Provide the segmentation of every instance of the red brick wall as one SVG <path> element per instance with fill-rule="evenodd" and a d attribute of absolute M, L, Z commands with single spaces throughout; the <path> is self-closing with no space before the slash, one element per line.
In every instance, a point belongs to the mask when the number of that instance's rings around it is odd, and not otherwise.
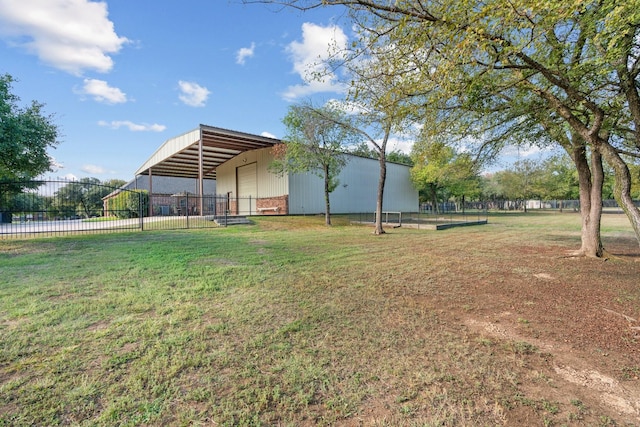
<path fill-rule="evenodd" d="M 258 214 L 267 215 L 284 215 L 288 214 L 288 198 L 287 194 L 282 196 L 266 198 L 259 198 L 256 202 L 256 208 Z M 261 208 L 277 208 L 277 210 L 272 209 L 261 211 Z"/>

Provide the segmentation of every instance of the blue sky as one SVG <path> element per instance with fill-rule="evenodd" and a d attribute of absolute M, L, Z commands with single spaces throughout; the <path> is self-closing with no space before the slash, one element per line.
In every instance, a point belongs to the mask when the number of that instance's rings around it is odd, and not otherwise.
<path fill-rule="evenodd" d="M 281 138 L 285 132 L 282 120 L 292 102 L 309 99 L 325 100 L 342 97 L 343 88 L 334 78 L 319 84 L 306 77 L 319 58 L 327 55 L 329 42 L 346 43 L 350 36 L 338 25 L 341 11 L 335 8 L 326 8 L 304 13 L 288 9 L 277 11 L 265 5 L 244 5 L 238 0 L 181 1 L 119 0 L 100 2 L 85 0 L 0 0 L 0 73 L 7 73 L 17 79 L 12 89 L 24 106 L 33 99 L 45 104 L 45 113 L 53 114 L 61 132 L 60 143 L 50 154 L 59 166 L 49 177 L 117 179 L 131 180 L 136 169 L 166 140 L 195 128 L 201 123 L 245 132 Z"/>
<path fill-rule="evenodd" d="M 33 99 L 45 104 L 45 113 L 53 114 L 61 132 L 58 147 L 50 153 L 58 167 L 47 177 L 76 179 L 87 177 L 130 180 L 138 168 L 166 140 L 191 130 L 202 124 L 279 138 L 284 136 L 283 118 L 292 103 L 311 99 L 317 104 L 344 96 L 344 87 L 334 74 L 321 83 L 308 78 L 320 59 L 327 56 L 330 43 L 345 47 L 354 37 L 341 9 L 334 7 L 315 9 L 305 13 L 291 9 L 280 10 L 261 4 L 244 5 L 240 0 L 185 0 L 181 2 L 157 0 L 0 0 L 0 74 L 8 73 L 18 80 L 12 89 L 25 105 Z M 389 150 L 411 151 L 409 142 L 395 139 L 388 146 Z"/>

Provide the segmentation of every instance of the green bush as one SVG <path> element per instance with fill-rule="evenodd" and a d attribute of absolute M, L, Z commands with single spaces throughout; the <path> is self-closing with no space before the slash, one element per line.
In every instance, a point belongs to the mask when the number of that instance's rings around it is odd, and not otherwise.
<path fill-rule="evenodd" d="M 115 215 L 119 218 L 138 218 L 141 212 L 143 216 L 147 216 L 148 199 L 149 201 L 148 191 L 144 190 L 137 190 L 133 191 L 122 191 L 108 201 L 108 206 L 110 213 Z"/>

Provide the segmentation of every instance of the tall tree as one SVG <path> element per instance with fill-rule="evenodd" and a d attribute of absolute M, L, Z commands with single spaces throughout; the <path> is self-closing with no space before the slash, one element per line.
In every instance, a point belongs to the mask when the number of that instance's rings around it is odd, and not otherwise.
<path fill-rule="evenodd" d="M 572 158 L 580 175 L 580 196 L 592 210 L 582 210 L 584 224 L 582 253 L 589 256 L 600 256 L 598 199 L 602 197 L 601 164 L 603 160 L 612 167 L 616 178 L 614 195 L 628 217 L 640 244 L 640 210 L 632 204 L 629 159 L 640 157 L 640 5 L 637 0 L 622 2 L 595 0 L 465 0 L 452 2 L 405 0 L 278 0 L 272 1 L 303 9 L 329 5 L 346 6 L 362 35 L 359 44 L 347 61 L 360 60 L 366 51 L 384 57 L 377 75 L 405 75 L 404 84 L 395 87 L 398 93 L 415 100 L 416 115 L 432 118 L 434 132 L 448 130 L 446 124 L 459 123 L 450 131 L 484 140 L 485 134 L 510 134 L 509 127 L 521 128 L 527 121 L 558 136 L 557 129 L 549 128 L 546 117 L 551 117 L 555 125 L 561 120 L 565 142 L 558 141 Z M 494 152 L 506 141 L 492 137 L 482 147 Z"/>
<path fill-rule="evenodd" d="M 388 155 L 387 150 L 389 141 L 394 134 L 402 134 L 406 129 L 408 117 L 406 106 L 406 97 L 397 95 L 395 88 L 399 83 L 403 76 L 393 75 L 379 75 L 377 67 L 373 65 L 382 58 L 371 57 L 366 60 L 346 62 L 350 74 L 354 77 L 347 95 L 348 105 L 354 106 L 352 114 L 353 120 L 346 125 L 362 137 L 375 155 L 379 164 L 379 175 L 376 202 L 376 209 L 374 234 L 380 235 L 385 233 L 382 224 L 383 209 Z M 392 155 L 392 159 L 397 159 L 398 155 Z M 340 52 L 333 57 L 340 58 Z"/>
<path fill-rule="evenodd" d="M 327 104 L 323 107 L 314 107 L 310 102 L 291 106 L 283 121 L 287 130 L 287 134 L 283 139 L 283 143 L 275 146 L 273 152 L 275 159 L 270 166 L 271 171 L 281 174 L 287 172 L 295 173 L 304 172 L 311 172 L 323 179 L 324 187 L 325 217 L 326 225 L 331 225 L 330 195 L 335 189 L 339 183 L 338 176 L 347 161 L 344 153 L 345 149 L 355 141 L 355 135 L 351 128 L 345 125 L 349 120 L 345 113 L 331 104 Z"/>
<path fill-rule="evenodd" d="M 571 160 L 567 155 L 555 155 L 542 162 L 541 166 L 541 175 L 538 184 L 538 194 L 545 200 L 560 200 L 560 212 L 563 209 L 562 200 L 571 200 L 579 198 L 579 188 L 577 171 Z"/>
<path fill-rule="evenodd" d="M 401 151 L 397 150 L 392 150 L 394 151 L 389 152 L 386 157 L 389 162 L 398 163 L 410 166 L 413 166 L 413 161 L 410 154 L 407 154 Z"/>
<path fill-rule="evenodd" d="M 427 139 L 420 139 L 414 145 L 412 151 L 412 158 L 414 165 L 411 171 L 411 177 L 416 187 L 426 198 L 432 204 L 434 212 L 438 212 L 440 197 L 447 198 L 451 197 L 464 198 L 473 198 L 480 194 L 479 178 L 477 165 L 473 162 L 468 153 L 457 153 L 454 148 L 441 142 Z"/>
<path fill-rule="evenodd" d="M 335 115 L 329 114 L 322 110 L 316 110 L 316 113 L 322 115 L 324 119 L 341 128 L 357 142 L 351 144 L 351 152 L 369 157 L 377 158 L 379 165 L 379 175 L 376 200 L 374 234 L 379 235 L 385 233 L 382 224 L 384 189 L 386 179 L 387 147 L 390 138 L 395 130 L 399 130 L 404 117 L 393 101 L 388 100 L 384 91 L 384 82 L 361 79 L 363 85 L 353 87 L 350 96 L 353 102 L 347 103 L 333 102 L 331 108 L 344 113 Z"/>
<path fill-rule="evenodd" d="M 12 93 L 12 84 L 14 80 L 9 74 L 0 76 L 0 180 L 21 181 L 30 180 L 52 169 L 52 160 L 46 150 L 57 145 L 58 130 L 51 116 L 44 115 L 43 104 L 34 101 L 26 108 L 18 107 L 19 98 Z"/>
<path fill-rule="evenodd" d="M 516 161 L 511 168 L 497 173 L 495 177 L 503 191 L 503 195 L 508 199 L 517 201 L 522 209 L 526 212 L 528 200 L 540 197 L 540 193 L 542 173 L 542 169 L 540 164 L 532 160 L 525 160 Z"/>
<path fill-rule="evenodd" d="M 55 197 L 56 207 L 62 211 L 69 212 L 73 212 L 68 215 L 80 215 L 84 217 L 99 216 L 103 215 L 103 201 L 101 199 L 127 182 L 117 179 L 109 180 L 103 183 L 97 178 L 89 177 L 68 183 L 56 192 Z"/>

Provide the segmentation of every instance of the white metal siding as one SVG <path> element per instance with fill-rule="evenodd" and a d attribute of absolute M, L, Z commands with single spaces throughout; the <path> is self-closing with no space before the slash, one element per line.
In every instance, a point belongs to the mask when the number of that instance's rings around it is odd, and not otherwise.
<path fill-rule="evenodd" d="M 257 212 L 256 211 L 257 183 L 256 163 L 253 163 L 241 166 L 237 168 L 237 182 L 238 186 L 237 193 L 239 198 L 238 203 L 239 212 L 242 214 L 249 214 Z"/>
<path fill-rule="evenodd" d="M 378 182 L 380 173 L 378 160 L 352 156 L 348 156 L 348 162 L 339 175 L 339 185 L 330 195 L 331 209 L 332 213 L 374 212 L 376 207 Z M 411 183 L 408 166 L 388 163 L 383 204 L 383 210 L 390 211 L 414 212 L 418 210 L 418 193 Z M 289 181 L 289 211 L 293 214 L 304 214 L 323 213 L 325 209 L 324 204 L 324 188 L 322 179 L 311 173 L 291 175 Z"/>
<path fill-rule="evenodd" d="M 310 214 L 321 213 L 325 211 L 324 198 L 324 185 L 322 179 L 310 172 L 305 173 L 293 174 L 289 174 L 289 214 Z M 332 206 L 330 211 L 334 211 Z"/>
<path fill-rule="evenodd" d="M 285 176 L 278 176 L 268 171 L 268 167 L 273 159 L 270 148 L 266 148 L 242 153 L 219 166 L 217 169 L 217 192 L 222 195 L 232 191 L 232 196 L 237 196 L 236 169 L 250 163 L 256 163 L 257 188 L 256 197 L 276 197 L 288 194 L 288 181 Z"/>
<path fill-rule="evenodd" d="M 267 169 L 273 160 L 270 147 L 265 149 L 256 150 L 256 159 L 258 166 L 258 193 L 261 198 L 282 196 L 288 194 L 288 182 L 286 175 L 280 176 L 273 173 Z"/>
<path fill-rule="evenodd" d="M 388 211 L 417 212 L 419 208 L 419 199 L 418 192 L 413 185 L 410 175 L 410 167 L 403 165 L 391 163 L 387 163 L 387 170 L 384 195 L 383 210 Z"/>
<path fill-rule="evenodd" d="M 243 153 L 219 166 L 217 170 L 217 192 L 222 195 L 232 191 L 232 196 L 237 196 L 236 169 L 240 166 L 255 162 L 257 178 L 257 197 L 274 197 L 289 194 L 289 214 L 315 214 L 324 212 L 324 187 L 322 179 L 311 172 L 300 174 L 292 174 L 282 177 L 268 171 L 268 165 L 272 162 L 271 149 L 267 148 Z M 371 159 L 348 155 L 348 162 L 339 176 L 340 183 L 330 197 L 332 213 L 375 212 L 379 174 L 379 162 L 375 159 Z M 418 193 L 411 183 L 408 166 L 388 163 L 383 210 L 391 211 L 415 212 L 418 208 Z"/>

